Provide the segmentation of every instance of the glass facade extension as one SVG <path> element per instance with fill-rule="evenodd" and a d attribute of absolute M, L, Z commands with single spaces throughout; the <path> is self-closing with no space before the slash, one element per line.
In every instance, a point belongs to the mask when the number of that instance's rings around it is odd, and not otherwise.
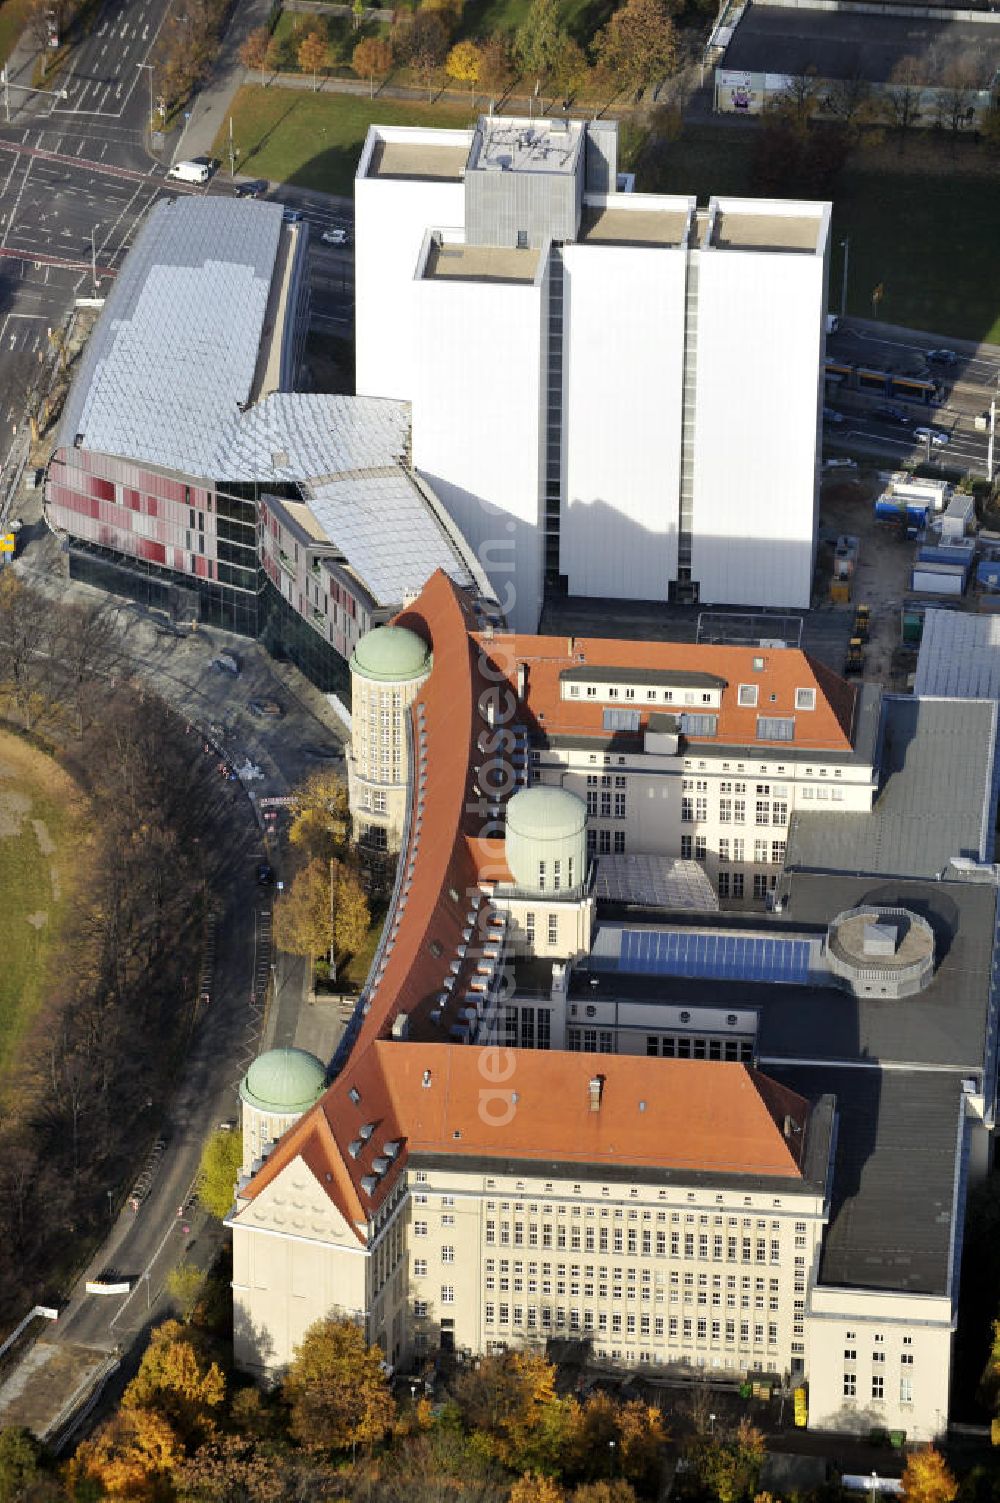
<path fill-rule="evenodd" d="M 335 692 L 348 707 L 351 699 L 350 669 L 342 656 L 313 629 L 283 597 L 266 575 L 262 575 L 263 590 L 260 596 L 258 636 L 269 652 L 279 659 L 285 658 L 294 663 L 307 678 L 324 693 Z"/>
<path fill-rule="evenodd" d="M 194 617 L 201 622 L 249 637 L 257 637 L 258 595 L 231 587 L 223 583 L 194 577 L 179 579 L 173 570 L 76 538 L 69 549 L 69 577 L 188 619 Z"/>

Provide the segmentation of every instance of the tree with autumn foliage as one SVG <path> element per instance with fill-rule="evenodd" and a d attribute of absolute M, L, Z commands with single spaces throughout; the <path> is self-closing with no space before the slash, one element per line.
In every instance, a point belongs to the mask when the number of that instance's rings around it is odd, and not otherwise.
<path fill-rule="evenodd" d="M 221 1220 L 227 1215 L 233 1203 L 236 1183 L 242 1160 L 242 1144 L 239 1132 L 219 1130 L 208 1139 L 203 1149 L 199 1166 L 198 1195 L 201 1205 L 213 1216 Z"/>
<path fill-rule="evenodd" d="M 322 32 L 314 30 L 307 33 L 299 44 L 296 55 L 300 70 L 312 75 L 314 91 L 318 86 L 318 73 L 328 65 L 330 54 L 328 39 Z"/>
<path fill-rule="evenodd" d="M 502 31 L 491 35 L 479 44 L 480 57 L 478 82 L 481 90 L 488 96 L 498 100 L 504 96 L 514 80 L 515 72 L 511 56 L 511 49 L 508 37 Z"/>
<path fill-rule="evenodd" d="M 904 1503 L 952 1503 L 958 1492 L 958 1484 L 943 1457 L 933 1446 L 927 1446 L 910 1453 L 903 1473 L 901 1497 Z"/>
<path fill-rule="evenodd" d="M 309 857 L 329 858 L 341 854 L 347 843 L 350 830 L 349 799 L 347 782 L 333 770 L 318 770 L 308 776 L 295 791 L 296 812 L 289 829 L 289 842 Z M 357 46 L 356 53 L 370 41 L 379 41 L 381 46 L 387 45 L 379 39 L 366 39 Z M 366 55 L 364 68 L 367 72 L 371 61 Z M 387 70 L 391 64 L 391 50 Z M 377 77 L 379 70 L 377 66 L 374 70 Z"/>
<path fill-rule="evenodd" d="M 569 1503 L 636 1503 L 636 1492 L 632 1485 L 622 1477 L 613 1479 L 601 1479 L 579 1485 L 570 1496 Z"/>
<path fill-rule="evenodd" d="M 518 1473 L 559 1471 L 565 1447 L 576 1423 L 578 1407 L 573 1399 L 558 1397 L 555 1387 L 556 1369 L 542 1354 L 527 1351 L 500 1354 L 482 1359 L 477 1367 L 462 1374 L 455 1395 L 468 1427 L 481 1432 L 492 1455 L 505 1466 Z"/>
<path fill-rule="evenodd" d="M 730 1436 L 700 1435 L 691 1446 L 689 1457 L 701 1483 L 719 1503 L 736 1503 L 754 1496 L 765 1454 L 764 1438 L 760 1431 L 744 1419 Z"/>
<path fill-rule="evenodd" d="M 186 1446 L 198 1444 L 214 1432 L 216 1416 L 225 1397 L 225 1377 L 215 1362 L 205 1362 L 199 1354 L 187 1328 L 172 1319 L 154 1329 L 135 1378 L 126 1387 L 121 1403 L 123 1410 L 150 1409 L 165 1417 Z"/>
<path fill-rule="evenodd" d="M 262 83 L 267 69 L 271 35 L 269 30 L 265 25 L 252 29 L 241 45 L 238 53 L 240 61 L 249 72 L 260 72 Z"/>
<path fill-rule="evenodd" d="M 362 1329 L 350 1320 L 331 1316 L 314 1324 L 307 1332 L 290 1365 L 281 1390 L 289 1407 L 291 1433 L 308 1452 L 335 1452 L 358 1444 L 370 1447 L 381 1438 L 394 1422 L 395 1406 L 383 1368 L 383 1354 L 377 1346 L 367 1346 Z"/>
<path fill-rule="evenodd" d="M 551 1477 L 542 1473 L 530 1472 L 517 1479 L 510 1490 L 509 1503 L 567 1503 L 567 1495 L 564 1489 Z"/>
<path fill-rule="evenodd" d="M 72 1498 L 94 1497 L 94 1487 L 101 1489 L 97 1496 L 130 1500 L 134 1503 L 156 1503 L 172 1495 L 170 1477 L 183 1456 L 183 1448 L 172 1426 L 162 1413 L 142 1406 L 131 1408 L 123 1406 L 90 1437 L 81 1443 L 67 1469 L 67 1491 Z"/>
<path fill-rule="evenodd" d="M 594 53 L 598 69 L 621 88 L 636 91 L 659 82 L 675 71 L 678 51 L 677 36 L 666 0 L 625 0 L 595 38 Z"/>
<path fill-rule="evenodd" d="M 362 945 L 371 921 L 367 899 L 355 871 L 340 860 L 325 860 L 317 857 L 310 861 L 294 878 L 288 890 L 279 896 L 274 909 L 274 938 L 279 948 L 290 954 L 304 955 L 314 959 L 331 950 L 342 955 L 355 954 Z"/>
<path fill-rule="evenodd" d="M 474 97 L 475 88 L 479 80 L 481 63 L 481 52 L 479 46 L 473 41 L 467 39 L 458 42 L 452 47 L 445 61 L 445 70 L 449 78 L 459 83 L 468 83 L 470 90 L 470 95 Z"/>
<path fill-rule="evenodd" d="M 370 84 L 370 97 L 374 98 L 374 83 L 376 78 L 381 82 L 390 74 L 393 64 L 393 54 L 391 44 L 385 37 L 365 37 L 354 47 L 351 62 L 352 70 L 360 77 L 367 77 Z"/>

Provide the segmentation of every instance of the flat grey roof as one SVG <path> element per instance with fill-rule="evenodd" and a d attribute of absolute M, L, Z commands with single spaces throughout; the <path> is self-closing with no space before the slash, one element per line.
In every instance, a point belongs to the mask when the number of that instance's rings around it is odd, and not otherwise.
<path fill-rule="evenodd" d="M 583 243 L 603 243 L 636 246 L 678 246 L 683 242 L 689 215 L 683 211 L 632 211 L 620 208 L 602 208 L 584 207 L 578 238 Z"/>
<path fill-rule="evenodd" d="M 741 249 L 816 252 L 821 224 L 820 218 L 807 215 L 786 215 L 719 210 L 715 217 L 711 246 L 720 249 Z"/>
<path fill-rule="evenodd" d="M 506 171 L 571 175 L 575 171 L 585 131 L 585 124 L 578 120 L 480 116 L 468 163 L 469 170 Z"/>
<path fill-rule="evenodd" d="M 813 68 L 820 78 L 851 79 L 857 75 L 874 83 L 887 82 L 894 66 L 905 56 L 914 56 L 935 76 L 941 78 L 951 63 L 971 63 L 987 88 L 993 71 L 1000 65 L 1000 30 L 994 26 L 969 22 L 915 18 L 911 15 L 859 13 L 849 7 L 833 12 L 752 4 L 747 7 L 726 53 L 723 68 L 801 76 Z M 930 5 L 935 0 L 916 0 Z"/>
<path fill-rule="evenodd" d="M 80 433 L 87 448 L 206 478 L 224 473 L 223 460 L 239 415 L 238 405 L 250 399 L 265 327 L 265 316 L 283 228 L 281 204 L 216 197 L 187 197 L 158 203 L 149 213 L 117 278 L 84 353 L 62 416 L 58 444 L 69 448 Z"/>
<path fill-rule="evenodd" d="M 960 1167 L 960 1124 L 964 1110 L 961 1081 L 957 1076 L 924 1072 L 779 1068 L 769 1071 L 778 1081 L 810 1099 L 829 1091 L 836 1095 L 837 1137 L 829 1228 L 823 1240 L 819 1276 L 820 1285 L 880 1290 L 948 1297 L 951 1293 L 956 1191 Z"/>
<path fill-rule="evenodd" d="M 455 181 L 462 180 L 468 155 L 468 147 L 418 142 L 380 141 L 375 142 L 368 176 L 384 178 L 410 178 Z"/>
<path fill-rule="evenodd" d="M 524 248 L 448 243 L 440 244 L 432 240 L 423 274 L 426 279 L 453 279 L 500 282 L 533 283 L 538 270 L 540 251 L 536 248 Z"/>
<path fill-rule="evenodd" d="M 971 1075 L 985 1070 L 987 1022 L 991 1006 L 992 954 L 996 897 L 994 885 L 948 881 L 929 883 L 793 874 L 783 879 L 790 897 L 780 916 L 725 914 L 720 916 L 685 914 L 683 927 L 727 928 L 784 937 L 812 932 L 822 935 L 835 915 L 861 904 L 909 908 L 927 921 L 934 932 L 937 957 L 935 975 L 925 991 L 901 1001 L 854 997 L 832 986 L 777 985 L 731 979 L 695 979 L 579 969 L 571 973 L 570 995 L 682 1005 L 756 1009 L 759 1015 L 757 1046 L 762 1068 L 770 1073 L 775 1062 L 836 1060 L 888 1064 L 936 1065 Z M 628 926 L 673 927 L 668 916 L 621 911 L 613 919 Z"/>
<path fill-rule="evenodd" d="M 955 855 L 977 860 L 992 860 L 996 726 L 997 707 L 992 701 L 885 696 L 878 756 L 881 784 L 872 813 L 795 812 L 790 821 L 785 868 L 934 878 Z"/>
<path fill-rule="evenodd" d="M 962 698 L 1000 700 L 1000 617 L 929 609 L 925 615 L 914 686 L 914 694 Z"/>

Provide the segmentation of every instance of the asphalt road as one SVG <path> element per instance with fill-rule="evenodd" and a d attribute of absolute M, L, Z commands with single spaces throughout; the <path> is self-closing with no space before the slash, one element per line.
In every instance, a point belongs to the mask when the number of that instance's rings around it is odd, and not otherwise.
<path fill-rule="evenodd" d="M 896 465 L 916 459 L 946 469 L 986 474 L 989 435 L 974 428 L 974 418 L 989 410 L 991 399 L 999 395 L 1000 362 L 994 353 L 955 343 L 956 365 L 928 364 L 927 352 L 940 342 L 918 334 L 903 338 L 857 327 L 848 322 L 826 342 L 828 356 L 856 366 L 863 365 L 907 375 L 932 376 L 941 383 L 941 403 L 933 406 L 842 388 L 827 394 L 827 405 L 842 415 L 842 422 L 825 422 L 824 440 L 836 451 L 879 456 Z M 948 444 L 939 447 L 916 438 L 913 430 L 924 426 L 948 435 Z M 906 425 L 878 417 L 877 407 L 889 405 L 908 417 Z"/>
<path fill-rule="evenodd" d="M 24 416 L 25 401 L 47 346 L 48 333 L 60 323 L 76 298 L 95 294 L 93 266 L 97 265 L 97 295 L 104 295 L 148 210 L 159 197 L 193 191 L 166 179 L 164 166 L 148 153 L 145 134 L 150 107 L 148 60 L 166 9 L 160 0 L 107 0 L 56 81 L 56 93 L 31 93 L 29 72 L 23 69 L 9 88 L 5 120 L 0 120 L 0 460 Z M 275 185 L 274 198 L 298 209 L 310 223 L 312 298 L 315 327 L 330 333 L 349 333 L 353 320 L 353 249 L 322 246 L 321 233 L 334 225 L 354 230 L 352 202 Z M 232 195 L 235 183 L 221 167 L 202 193 Z"/>
<path fill-rule="evenodd" d="M 256 864 L 267 858 L 282 875 L 277 830 L 263 834 L 253 804 L 262 797 L 284 794 L 313 767 L 342 766 L 343 734 L 333 726 L 323 697 L 286 665 L 276 664 L 258 644 L 204 627 L 182 639 L 163 632 L 157 616 L 129 603 L 112 601 L 84 584 L 64 580 L 59 544 L 37 519 L 38 493 L 31 493 L 22 508 L 31 536 L 15 567 L 32 585 L 64 601 L 106 602 L 114 617 L 122 652 L 134 671 L 220 748 L 231 765 L 252 761 L 262 775 L 247 786 L 218 777 L 213 823 L 202 838 L 225 855 L 214 896 L 218 909 L 210 1004 L 199 1009 L 173 1096 L 162 1121 L 135 1123 L 136 1143 L 145 1145 L 161 1134 L 166 1144 L 153 1173 L 149 1193 L 137 1213 L 128 1208 L 129 1185 L 108 1186 L 116 1217 L 107 1239 L 46 1339 L 108 1351 L 131 1342 L 171 1303 L 165 1289 L 167 1274 L 182 1259 L 207 1264 L 215 1244 L 214 1230 L 194 1203 L 193 1190 L 203 1142 L 220 1123 L 238 1121 L 238 1083 L 261 1046 L 265 999 L 271 974 L 270 911 L 272 889 L 256 884 Z M 293 972 L 283 977 L 269 1029 L 278 1045 L 293 1039 L 302 985 Z M 82 1284 L 111 1270 L 132 1284 L 128 1295 L 86 1295 Z M 212 659 L 222 646 L 236 647 L 244 667 L 237 679 L 213 670 Z M 250 699 L 275 699 L 285 711 L 279 720 L 259 719 L 248 710 Z M 209 775 L 215 777 L 219 754 L 214 748 L 204 753 Z"/>

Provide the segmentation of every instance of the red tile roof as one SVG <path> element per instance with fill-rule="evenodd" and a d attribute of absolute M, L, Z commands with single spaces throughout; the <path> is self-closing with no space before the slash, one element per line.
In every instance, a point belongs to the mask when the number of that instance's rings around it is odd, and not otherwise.
<path fill-rule="evenodd" d="M 600 734 L 601 706 L 558 698 L 561 668 L 586 664 L 717 673 L 730 685 L 720 717 L 720 740 L 751 740 L 757 712 L 736 707 L 735 683 L 751 679 L 750 650 L 482 634 L 465 596 L 440 572 L 398 621 L 420 634 L 433 648 L 433 670 L 411 708 L 415 777 L 397 903 L 387 922 L 385 946 L 366 987 L 367 1010 L 347 1064 L 323 1097 L 282 1139 L 243 1193 L 251 1200 L 296 1156 L 303 1160 L 358 1231 L 397 1181 L 409 1144 L 427 1151 L 794 1177 L 799 1173 L 795 1149 L 780 1131 L 785 1114 L 804 1122 L 808 1104 L 759 1073 L 736 1064 L 537 1052 L 510 1053 L 516 1068 L 509 1082 L 490 1081 L 482 1062 L 495 1052 L 447 1042 L 492 912 L 481 895 L 491 882 L 509 879 L 502 841 L 476 781 L 490 727 L 486 706 L 492 697 L 498 724 L 522 717 L 505 690 L 517 687 L 518 665 L 527 665 L 527 707 L 548 730 Z M 790 711 L 795 687 L 817 687 L 817 709 L 798 718 L 796 744 L 848 748 L 854 692 L 799 652 L 769 650 L 759 682 L 762 713 Z M 398 1139 L 403 1146 L 369 1196 L 360 1186 L 385 1142 Z M 601 1111 L 590 1113 L 586 1083 L 596 1074 L 604 1077 Z M 489 1124 L 488 1100 L 512 1115 L 502 1128 Z M 393 1022 L 401 1012 L 408 1020 L 406 1042 L 391 1038 Z M 349 1148 L 366 1122 L 373 1130 L 354 1155 Z M 806 719 L 813 740 L 797 732 Z"/>
<path fill-rule="evenodd" d="M 611 680 L 627 681 L 629 670 L 711 674 L 725 681 L 715 741 L 721 745 L 790 745 L 786 742 L 765 743 L 757 740 L 757 716 L 796 717 L 794 747 L 845 752 L 850 750 L 857 690 L 798 648 L 770 649 L 545 636 L 500 634 L 476 639 L 516 692 L 519 668 L 526 669 L 525 700 L 527 718 L 547 734 L 605 737 L 602 712 L 611 702 L 598 699 L 562 699 L 559 674 L 571 669 L 607 667 Z M 650 713 L 714 712 L 700 705 L 651 705 L 640 692 L 635 701 L 615 701 L 620 707 L 638 710 L 643 728 Z M 795 694 L 799 688 L 816 690 L 815 710 L 795 711 Z M 741 707 L 738 702 L 738 684 L 758 685 L 757 707 Z M 764 670 L 754 670 L 753 660 L 764 658 Z"/>

